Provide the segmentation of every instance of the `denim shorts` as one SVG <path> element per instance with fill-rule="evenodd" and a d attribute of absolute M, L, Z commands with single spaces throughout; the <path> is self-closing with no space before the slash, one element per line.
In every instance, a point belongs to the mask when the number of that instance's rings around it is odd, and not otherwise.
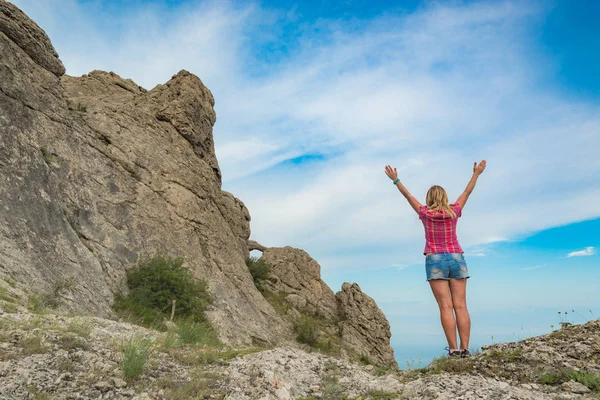
<path fill-rule="evenodd" d="M 427 280 L 438 279 L 446 280 L 453 279 L 460 279 L 469 278 L 466 262 L 462 253 L 434 253 L 426 256 L 426 270 Z"/>

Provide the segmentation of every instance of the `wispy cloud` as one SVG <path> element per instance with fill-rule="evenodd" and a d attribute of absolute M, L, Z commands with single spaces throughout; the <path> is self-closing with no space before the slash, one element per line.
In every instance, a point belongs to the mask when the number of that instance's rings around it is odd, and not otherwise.
<path fill-rule="evenodd" d="M 421 202 L 430 184 L 442 184 L 455 199 L 468 182 L 472 161 L 487 158 L 488 166 L 459 221 L 459 238 L 465 248 L 512 239 L 542 229 L 600 216 L 600 181 L 600 160 L 595 153 L 600 144 L 600 105 L 564 96 L 550 84 L 554 72 L 532 40 L 547 10 L 529 2 L 430 3 L 415 13 L 364 20 L 326 20 L 294 26 L 285 12 L 265 9 L 260 3 L 216 1 L 193 2 L 178 8 L 125 9 L 119 14 L 109 13 L 96 2 L 17 0 L 18 4 L 48 31 L 70 75 L 80 75 L 94 69 L 112 70 L 150 89 L 184 67 L 199 76 L 216 96 L 217 123 L 214 130 L 216 151 L 223 174 L 223 186 L 245 202 L 252 216 L 252 237 L 267 246 L 291 245 L 305 249 L 326 268 L 384 267 L 400 260 L 403 265 L 422 263 L 423 235 L 421 223 L 384 174 L 384 164 L 396 166 L 402 180 Z M 284 52 L 269 55 L 267 49 L 281 48 L 283 37 L 295 37 L 295 43 Z M 320 155 L 313 162 L 298 164 L 284 162 L 308 154 Z M 548 154 L 561 154 L 571 160 L 567 166 Z"/>
<path fill-rule="evenodd" d="M 591 246 L 581 250 L 572 252 L 567 255 L 568 258 L 572 257 L 589 256 L 595 255 L 595 248 Z"/>
<path fill-rule="evenodd" d="M 531 270 L 538 269 L 542 268 L 546 266 L 546 264 L 542 264 L 544 265 L 539 265 L 530 267 L 522 268 L 522 270 Z"/>

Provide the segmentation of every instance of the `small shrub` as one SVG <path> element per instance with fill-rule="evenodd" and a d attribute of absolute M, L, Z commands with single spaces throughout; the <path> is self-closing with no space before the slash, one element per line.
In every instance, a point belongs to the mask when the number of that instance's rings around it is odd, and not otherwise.
<path fill-rule="evenodd" d="M 155 327 L 160 324 L 170 315 L 172 300 L 176 300 L 176 316 L 190 318 L 197 322 L 205 321 L 204 312 L 211 301 L 206 281 L 194 279 L 190 271 L 182 267 L 183 259 L 163 256 L 159 255 L 150 259 L 142 261 L 135 267 L 127 270 L 127 282 L 130 292 L 127 297 L 120 297 L 116 299 L 114 308 L 123 316 L 131 315 L 137 318 L 141 324 Z"/>
<path fill-rule="evenodd" d="M 67 327 L 67 331 L 75 333 L 84 338 L 89 338 L 89 337 L 94 326 L 93 322 L 90 318 L 85 318 L 77 317 L 72 320 Z"/>
<path fill-rule="evenodd" d="M 44 161 L 49 165 L 53 163 L 58 161 L 58 158 L 56 154 L 52 153 L 42 146 L 40 148 Z"/>
<path fill-rule="evenodd" d="M 178 334 L 174 332 L 168 332 L 164 334 L 163 334 L 159 340 L 160 349 L 163 351 L 169 351 L 170 349 L 177 348 L 180 346 L 181 342 Z"/>
<path fill-rule="evenodd" d="M 47 346 L 44 345 L 42 335 L 37 333 L 27 335 L 21 340 L 20 344 L 24 351 L 28 355 L 35 354 L 39 354 L 46 353 L 48 350 Z"/>
<path fill-rule="evenodd" d="M 399 399 L 400 395 L 397 393 L 387 392 L 380 390 L 371 389 L 367 391 L 367 395 L 369 399 L 376 400 L 388 400 Z"/>
<path fill-rule="evenodd" d="M 294 327 L 296 334 L 296 338 L 299 342 L 307 344 L 310 346 L 315 346 L 317 343 L 318 334 L 317 329 L 317 324 L 315 320 L 309 316 L 303 315 L 296 323 Z"/>
<path fill-rule="evenodd" d="M 13 303 L 4 303 L 2 306 L 5 312 L 10 313 L 16 313 L 18 310 L 18 305 Z"/>
<path fill-rule="evenodd" d="M 147 364 L 154 349 L 153 343 L 149 340 L 143 338 L 134 337 L 122 343 L 121 347 L 122 355 L 122 367 L 125 378 L 134 379 L 140 376 Z"/>
<path fill-rule="evenodd" d="M 269 291 L 264 291 L 262 294 L 265 299 L 275 310 L 279 315 L 286 315 L 288 311 L 293 307 L 286 298 L 290 294 L 282 291 L 276 293 Z"/>
<path fill-rule="evenodd" d="M 74 335 L 70 334 L 59 336 L 58 341 L 58 346 L 65 350 L 76 350 L 81 349 L 85 350 L 89 349 L 88 343 L 84 340 Z"/>
<path fill-rule="evenodd" d="M 49 400 L 52 398 L 50 394 L 45 392 L 40 392 L 36 387 L 31 385 L 27 387 L 27 391 L 31 394 L 30 400 Z"/>
<path fill-rule="evenodd" d="M 564 369 L 557 371 L 548 371 L 544 372 L 540 375 L 539 382 L 543 384 L 552 385 L 557 385 L 568 381 L 573 380 L 586 386 L 593 391 L 600 391 L 600 375 L 590 371 L 577 371 L 569 369 Z"/>
<path fill-rule="evenodd" d="M 270 268 L 264 261 L 262 257 L 257 257 L 253 256 L 246 259 L 246 263 L 253 278 L 254 283 L 257 288 L 262 291 L 262 282 L 268 279 L 270 272 Z"/>
<path fill-rule="evenodd" d="M 42 298 L 38 295 L 31 293 L 29 293 L 27 300 L 27 309 L 32 312 L 37 314 L 41 314 L 45 313 L 46 309 L 45 304 Z"/>
<path fill-rule="evenodd" d="M 178 332 L 180 340 L 185 344 L 212 346 L 216 346 L 220 344 L 218 339 L 216 333 L 208 322 L 204 321 L 200 322 L 196 322 L 192 320 L 178 320 Z"/>
<path fill-rule="evenodd" d="M 431 362 L 430 367 L 431 372 L 435 374 L 439 374 L 443 372 L 458 373 L 462 373 L 471 371 L 474 365 L 472 359 L 460 359 L 450 358 L 446 356 L 442 356 L 435 359 Z"/>
<path fill-rule="evenodd" d="M 7 287 L 3 286 L 0 286 L 0 300 L 2 300 L 6 302 L 15 302 L 16 300 L 13 296 L 8 290 Z"/>
<path fill-rule="evenodd" d="M 343 395 L 344 390 L 343 386 L 339 384 L 339 380 L 337 376 L 332 375 L 324 376 L 323 383 L 323 398 L 328 399 L 343 399 L 348 398 Z"/>
<path fill-rule="evenodd" d="M 573 380 L 582 384 L 586 386 L 591 390 L 596 391 L 600 391 L 600 375 L 597 374 L 591 371 L 580 371 L 568 370 L 564 372 L 565 381 Z"/>

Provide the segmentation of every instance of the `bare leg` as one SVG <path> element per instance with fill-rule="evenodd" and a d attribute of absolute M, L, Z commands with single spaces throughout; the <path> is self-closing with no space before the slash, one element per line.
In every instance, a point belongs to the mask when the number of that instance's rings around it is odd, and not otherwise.
<path fill-rule="evenodd" d="M 452 301 L 457 323 L 460 340 L 460 349 L 468 349 L 470 337 L 471 324 L 470 317 L 466 304 L 466 283 L 467 279 L 450 279 L 450 288 Z"/>
<path fill-rule="evenodd" d="M 442 326 L 449 345 L 450 349 L 458 349 L 457 345 L 456 330 L 456 323 L 453 311 L 453 306 L 450 289 L 449 281 L 440 279 L 429 280 L 430 285 L 440 310 L 440 317 Z"/>

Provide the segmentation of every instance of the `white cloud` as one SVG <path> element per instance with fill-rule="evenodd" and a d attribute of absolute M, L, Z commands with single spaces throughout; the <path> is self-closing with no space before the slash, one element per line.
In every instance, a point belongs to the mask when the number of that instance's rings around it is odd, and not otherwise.
<path fill-rule="evenodd" d="M 535 266 L 522 268 L 522 270 L 531 270 L 538 269 L 542 268 L 546 266 L 546 264 L 542 264 L 544 265 L 539 265 Z"/>
<path fill-rule="evenodd" d="M 535 231 L 600 216 L 599 160 L 595 153 L 600 144 L 600 106 L 562 95 L 551 87 L 552 67 L 532 46 L 531 33 L 544 18 L 546 10 L 523 2 L 433 3 L 411 15 L 381 17 L 368 21 L 322 21 L 287 33 L 297 40 L 270 63 L 259 57 L 261 44 L 280 45 L 278 31 L 294 28 L 284 13 L 260 8 L 259 3 L 195 2 L 172 11 L 153 6 L 145 11 L 129 9 L 116 14 L 96 2 L 18 0 L 18 4 L 48 31 L 70 75 L 79 75 L 94 69 L 112 70 L 148 88 L 163 82 L 183 67 L 198 75 L 215 95 L 217 116 L 214 137 L 225 188 L 244 201 L 252 214 L 252 238 L 267 246 L 291 245 L 307 250 L 325 268 L 358 268 L 422 264 L 423 229 L 416 215 L 383 173 L 387 163 L 397 167 L 402 180 L 421 202 L 429 185 L 441 183 L 455 200 L 469 181 L 472 162 L 486 157 L 488 165 L 465 209 L 458 228 L 462 246 L 468 248 L 523 237 Z M 322 161 L 299 165 L 280 163 L 305 154 L 323 154 Z"/>
<path fill-rule="evenodd" d="M 590 246 L 582 250 L 572 252 L 567 255 L 567 257 L 574 257 L 587 256 L 591 256 L 595 254 L 596 253 L 594 247 Z"/>

